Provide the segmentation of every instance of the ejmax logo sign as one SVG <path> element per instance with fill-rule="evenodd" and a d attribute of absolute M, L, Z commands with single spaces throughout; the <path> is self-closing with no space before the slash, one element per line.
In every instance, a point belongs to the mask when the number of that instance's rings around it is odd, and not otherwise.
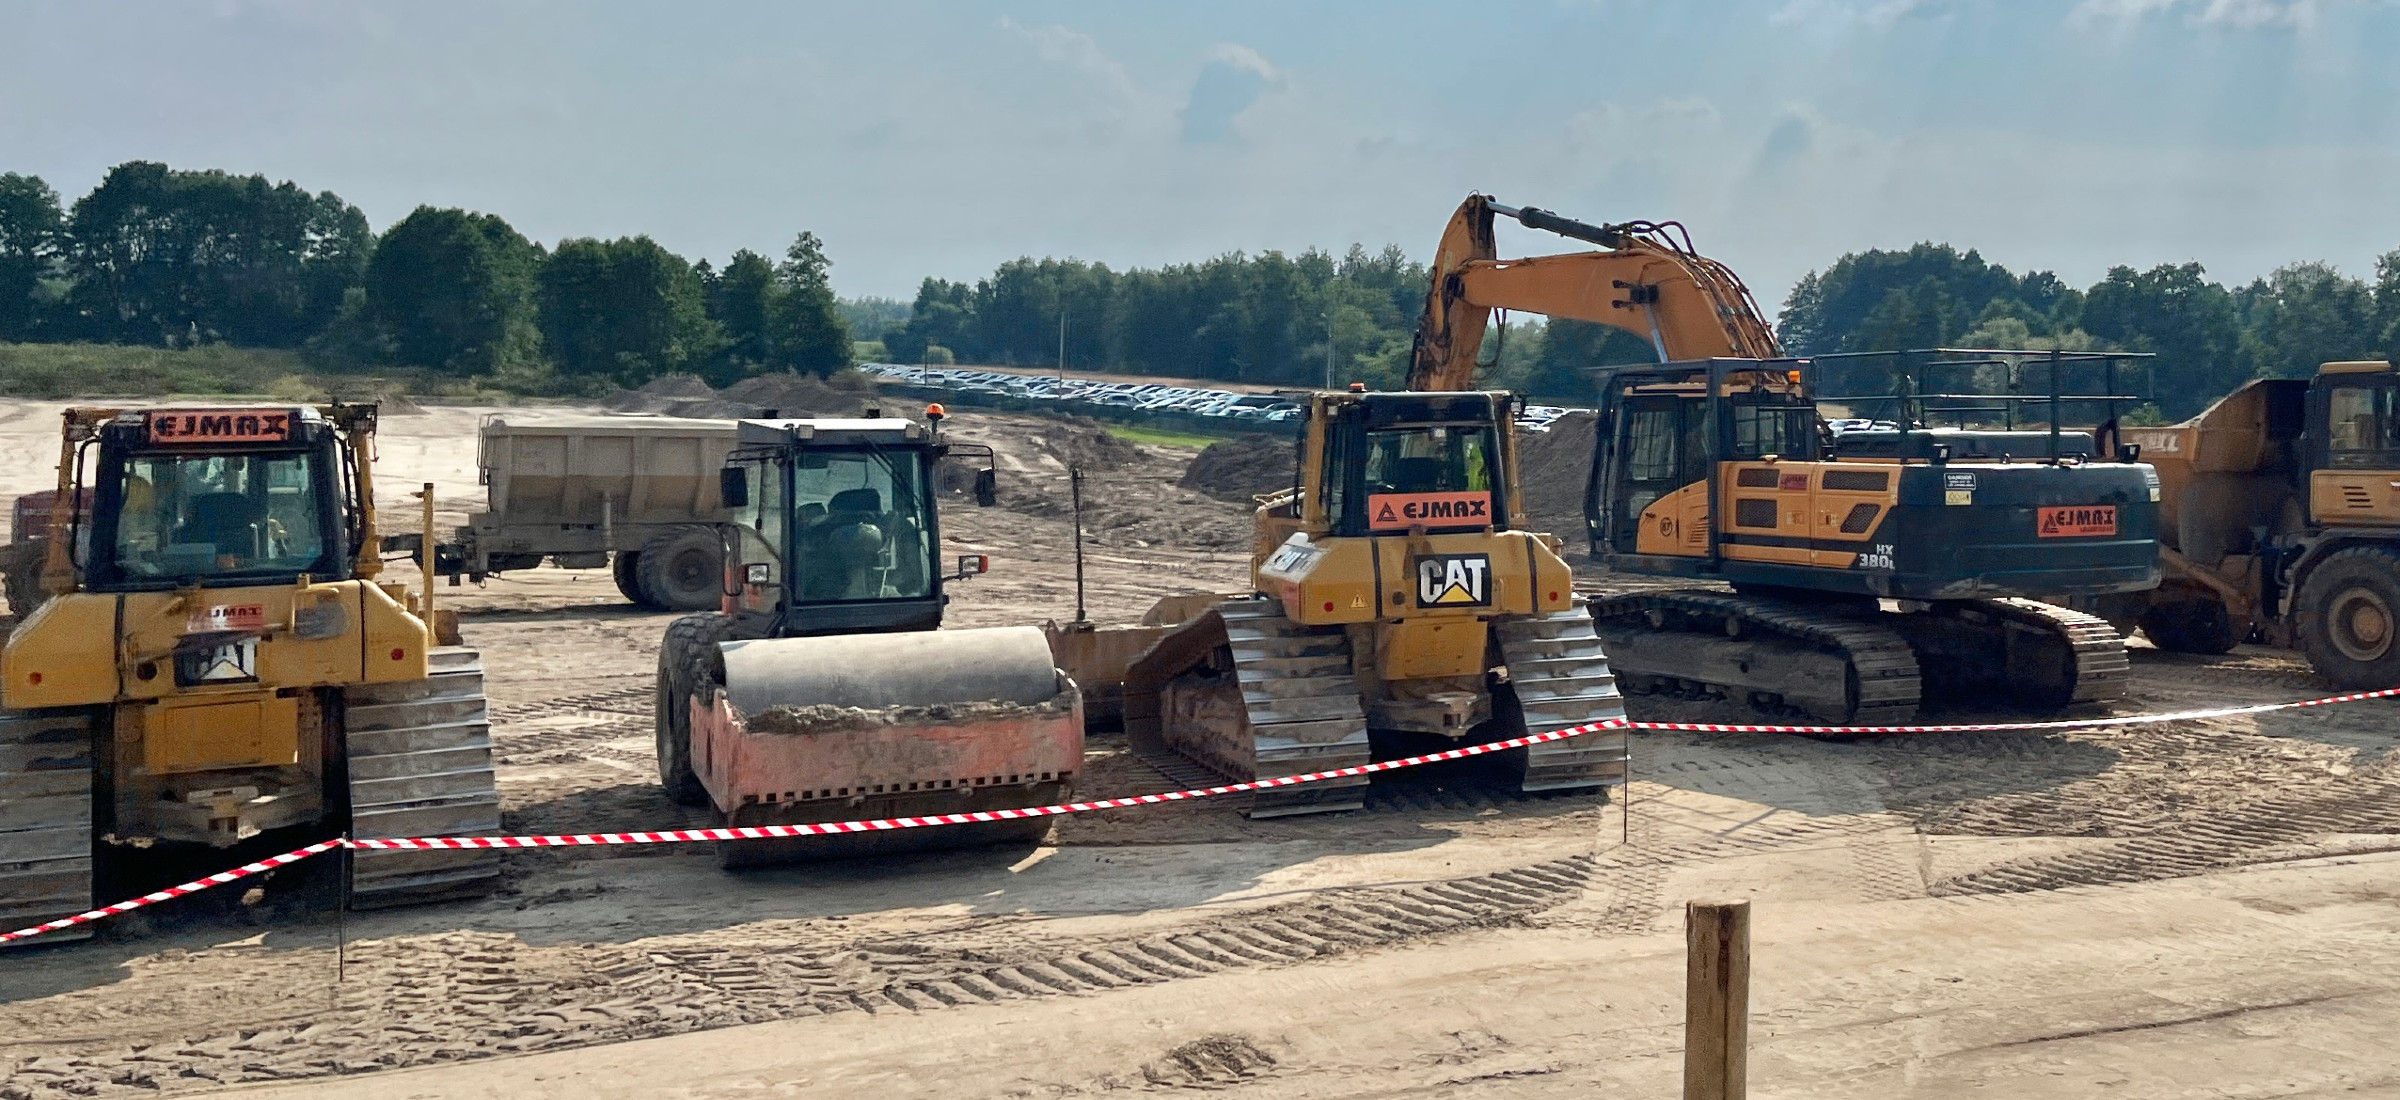
<path fill-rule="evenodd" d="M 1491 601 L 1491 573 L 1488 554 L 1424 555 L 1416 559 L 1417 589 L 1417 605 L 1421 608 L 1489 606 Z"/>

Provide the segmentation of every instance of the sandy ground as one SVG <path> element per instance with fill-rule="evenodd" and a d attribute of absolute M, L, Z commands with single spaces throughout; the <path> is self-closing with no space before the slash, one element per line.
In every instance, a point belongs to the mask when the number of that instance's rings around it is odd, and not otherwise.
<path fill-rule="evenodd" d="M 1356 814 L 1256 822 L 1206 802 L 1067 818 L 1044 847 L 726 874 L 707 851 L 629 848 L 511 854 L 505 890 L 487 901 L 344 917 L 209 894 L 123 919 L 96 940 L 0 956 L 0 1100 L 231 1090 L 290 1097 L 891 1095 L 1029 1097 L 1198 1088 L 1276 1097 L 1672 1095 L 1680 1066 L 1680 907 L 1688 898 L 1752 897 L 1757 905 L 1754 1096 L 2400 1096 L 2400 1048 L 2388 1040 L 2400 1001 L 2400 800 L 2393 705 L 2373 704 L 2130 729 L 1846 739 L 1657 735 L 1637 739 L 1630 797 L 1516 797 L 1462 773 L 1390 777 Z M 513 831 L 588 831 L 705 823 L 656 791 L 649 741 L 651 670 L 666 618 L 626 607 L 603 572 L 544 569 L 444 592 L 487 661 L 507 826 Z M 1094 619 L 1128 621 L 1159 595 L 1240 585 L 1249 530 L 1240 509 L 1171 487 L 1190 451 L 1121 453 L 1087 482 L 1087 598 Z M 952 622 L 969 627 L 1072 617 L 1075 599 L 1062 455 L 1083 453 L 1054 424 L 968 413 L 953 428 L 1001 449 L 1004 506 L 950 510 L 944 541 L 994 558 L 993 574 L 958 587 Z M 2317 695 L 2293 656 L 2252 648 L 2205 661 L 2137 648 L 2129 713 Z M 387 499 L 432 479 L 447 516 L 475 505 L 471 408 L 387 419 L 379 478 Z M 0 493 L 47 484 L 55 406 L 0 404 Z M 1105 733 L 1093 737 L 1085 792 L 1105 796 L 1174 786 Z M 1635 714 L 1730 717 L 1704 704 L 1634 699 Z M 1959 700 L 1941 718 L 1990 714 Z"/>

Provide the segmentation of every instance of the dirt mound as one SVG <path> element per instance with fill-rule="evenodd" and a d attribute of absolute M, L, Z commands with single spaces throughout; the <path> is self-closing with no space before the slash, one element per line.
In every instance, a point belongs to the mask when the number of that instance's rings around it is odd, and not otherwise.
<path fill-rule="evenodd" d="M 862 414 L 872 393 L 848 388 L 838 388 L 815 376 L 792 373 L 776 373 L 747 378 L 724 390 L 717 396 L 754 408 L 748 415 L 763 415 L 771 409 L 776 416 L 795 418 L 820 417 L 854 417 Z"/>
<path fill-rule="evenodd" d="M 1291 439 L 1274 435 L 1248 435 L 1210 445 L 1192 460 L 1178 484 L 1224 501 L 1249 504 L 1255 496 L 1291 486 L 1295 461 L 1295 444 Z"/>
<path fill-rule="evenodd" d="M 1036 437 L 1036 443 L 1043 451 L 1068 466 L 1079 466 L 1086 471 L 1119 470 L 1143 459 L 1146 455 L 1141 447 L 1110 432 L 1096 421 L 1079 417 L 1063 418 Z"/>
<path fill-rule="evenodd" d="M 1547 432 L 1518 434 L 1519 484 L 1533 528 L 1564 538 L 1570 550 L 1580 550 L 1585 542 L 1584 497 L 1596 440 L 1596 416 L 1590 412 L 1572 412 L 1552 421 Z"/>

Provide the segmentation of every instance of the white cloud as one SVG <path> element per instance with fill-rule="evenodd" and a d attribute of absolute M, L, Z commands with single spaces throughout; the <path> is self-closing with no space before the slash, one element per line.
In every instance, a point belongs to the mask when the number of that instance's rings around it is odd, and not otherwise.
<path fill-rule="evenodd" d="M 2361 0 L 2083 0 L 2070 15 L 2070 22 L 2085 25 L 2096 23 L 2130 24 L 2150 17 L 2182 13 L 2189 25 L 2238 29 L 2277 28 L 2305 28 L 2313 25 L 2325 9 L 2339 3 L 2357 3 Z"/>
<path fill-rule="evenodd" d="M 1002 29 L 1018 36 L 1032 45 L 1042 60 L 1084 74 L 1129 101 L 1147 98 L 1144 90 L 1128 68 L 1109 54 L 1091 36 L 1061 25 L 1029 27 L 1003 16 L 999 24 Z"/>
<path fill-rule="evenodd" d="M 1271 82 L 1281 79 L 1281 72 L 1258 51 L 1251 47 L 1234 43 L 1218 43 L 1209 50 L 1210 61 L 1255 73 L 1264 80 Z"/>
<path fill-rule="evenodd" d="M 1876 26 L 1886 25 L 1915 12 L 1937 6 L 1938 0 L 1787 0 L 1768 17 L 1771 24 L 1782 25 L 1821 23 L 1863 23 Z"/>

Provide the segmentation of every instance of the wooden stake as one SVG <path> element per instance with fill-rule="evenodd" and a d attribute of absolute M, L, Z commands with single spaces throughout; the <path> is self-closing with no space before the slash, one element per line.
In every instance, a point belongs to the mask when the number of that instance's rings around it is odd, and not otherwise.
<path fill-rule="evenodd" d="M 1692 902 L 1687 904 L 1687 1007 L 1684 1100 L 1743 1100 L 1746 1094 L 1746 1064 L 1749 969 L 1750 906 L 1747 900 L 1727 902 Z"/>

